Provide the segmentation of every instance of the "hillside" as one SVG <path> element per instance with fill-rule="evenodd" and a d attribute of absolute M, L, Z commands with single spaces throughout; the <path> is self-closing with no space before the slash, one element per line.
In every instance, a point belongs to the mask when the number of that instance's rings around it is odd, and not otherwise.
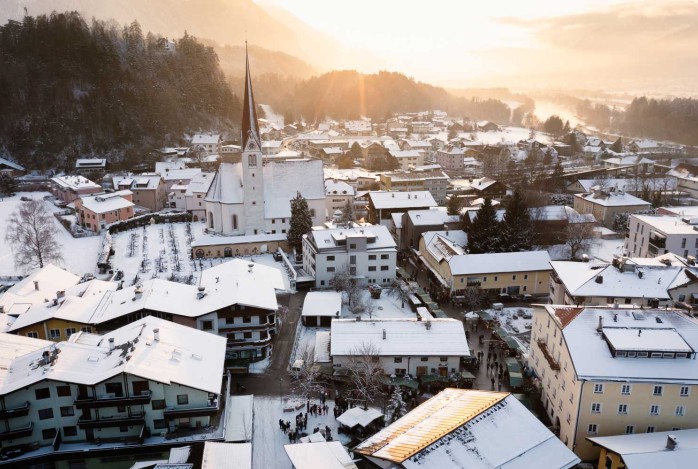
<path fill-rule="evenodd" d="M 115 161 L 125 154 L 137 162 L 146 152 L 148 145 L 178 144 L 184 132 L 213 129 L 229 130 L 240 115 L 241 104 L 232 92 L 219 67 L 215 52 L 187 34 L 178 40 L 176 53 L 165 52 L 162 39 L 150 34 L 144 36 L 137 22 L 123 29 L 114 23 L 92 22 L 89 26 L 77 12 L 25 18 L 22 23 L 12 22 L 0 27 L 0 153 L 3 148 L 29 168 L 68 166 L 80 154 L 118 150 L 113 154 Z"/>
<path fill-rule="evenodd" d="M 249 45 L 250 64 L 255 76 L 259 76 L 270 73 L 279 75 L 306 79 L 317 73 L 316 69 L 309 64 L 291 55 L 277 51 L 271 51 L 258 46 Z M 228 77 L 244 77 L 245 71 L 245 46 L 223 46 L 202 38 L 201 43 L 212 46 L 218 56 L 221 69 Z"/>

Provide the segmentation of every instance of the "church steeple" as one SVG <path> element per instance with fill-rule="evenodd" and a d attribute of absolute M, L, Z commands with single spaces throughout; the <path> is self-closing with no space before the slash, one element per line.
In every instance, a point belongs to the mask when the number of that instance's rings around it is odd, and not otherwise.
<path fill-rule="evenodd" d="M 247 41 L 246 43 L 246 73 L 244 99 L 243 108 L 242 125 L 241 132 L 242 130 L 241 142 L 243 151 L 250 150 L 261 151 L 261 142 L 252 87 L 251 82 L 251 78 L 247 48 Z M 254 143 L 255 146 L 248 148 L 249 143 Z"/>

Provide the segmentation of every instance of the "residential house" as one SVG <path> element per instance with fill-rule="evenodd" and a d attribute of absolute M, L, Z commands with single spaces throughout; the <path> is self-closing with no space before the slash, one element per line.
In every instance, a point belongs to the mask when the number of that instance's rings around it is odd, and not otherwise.
<path fill-rule="evenodd" d="M 476 130 L 484 132 L 494 132 L 499 131 L 499 126 L 495 123 L 489 121 L 483 120 L 485 121 L 480 121 L 476 122 Z"/>
<path fill-rule="evenodd" d="M 167 192 L 166 185 L 162 176 L 158 174 L 150 173 L 145 173 L 140 175 L 120 176 L 113 178 L 113 186 L 117 191 L 130 190 L 133 195 L 132 200 L 135 204 L 155 212 L 162 210 L 167 203 Z"/>
<path fill-rule="evenodd" d="M 222 140 L 220 134 L 195 134 L 192 138 L 190 149 L 203 155 L 215 155 L 219 153 Z"/>
<path fill-rule="evenodd" d="M 512 468 L 537 467 L 549 469 L 573 468 L 581 461 L 574 453 L 563 445 L 553 433 L 512 394 L 501 392 L 447 388 L 420 405 L 393 423 L 356 446 L 354 453 L 361 456 L 375 467 L 402 469 L 416 469 L 429 467 L 488 468 Z"/>
<path fill-rule="evenodd" d="M 445 207 L 437 207 L 427 210 L 409 210 L 401 215 L 401 231 L 399 248 L 402 249 L 419 248 L 419 242 L 423 233 L 430 231 L 439 231 L 445 228 L 452 230 L 459 230 L 461 225 L 460 215 L 449 215 Z"/>
<path fill-rule="evenodd" d="M 388 224 L 391 218 L 391 214 L 398 212 L 403 213 L 409 210 L 428 209 L 438 205 L 429 191 L 383 192 L 368 192 L 368 218 L 370 223 L 377 224 Z"/>
<path fill-rule="evenodd" d="M 698 347 L 698 321 L 679 310 L 655 309 L 620 306 L 613 308 L 548 305 L 534 310 L 529 363 L 542 388 L 541 399 L 547 416 L 559 430 L 559 438 L 584 461 L 598 460 L 600 449 L 589 441 L 587 437 L 656 432 L 698 427 L 698 415 L 689 411 L 695 406 L 698 393 L 692 392 L 698 382 L 696 351 Z"/>
<path fill-rule="evenodd" d="M 558 205 L 551 205 L 547 206 L 539 207 L 529 209 L 530 214 L 533 225 L 535 243 L 539 245 L 546 245 L 563 244 L 567 243 L 569 226 L 572 225 L 582 224 L 595 225 L 596 221 L 593 215 L 589 214 L 580 214 L 571 207 Z"/>
<path fill-rule="evenodd" d="M 424 164 L 424 156 L 422 152 L 415 150 L 390 150 L 389 152 L 391 156 L 395 157 L 398 161 L 400 165 L 400 170 L 406 171 L 417 166 L 420 166 Z"/>
<path fill-rule="evenodd" d="M 448 145 L 435 152 L 435 160 L 444 170 L 451 171 L 460 171 L 464 169 L 465 150 L 456 146 Z"/>
<path fill-rule="evenodd" d="M 210 172 L 201 172 L 194 176 L 187 186 L 184 196 L 185 208 L 187 212 L 192 213 L 193 221 L 205 220 L 206 216 L 205 203 L 205 198 L 216 173 Z"/>
<path fill-rule="evenodd" d="M 18 176 L 25 173 L 26 169 L 22 166 L 16 163 L 5 158 L 0 157 L 0 173 L 4 173 L 13 176 Z"/>
<path fill-rule="evenodd" d="M 142 444 L 147 436 L 175 436 L 211 425 L 222 415 L 222 393 L 225 340 L 193 329 L 154 317 L 146 317 L 104 335 L 76 332 L 68 340 L 55 343 L 26 337 L 4 334 L 0 343 L 0 359 L 3 363 L 0 396 L 2 400 L 4 426 L 0 434 L 0 444 L 5 448 L 20 446 L 41 447 L 48 453 L 63 443 L 100 443 Z"/>
<path fill-rule="evenodd" d="M 329 217 L 332 217 L 336 211 L 344 211 L 346 204 L 349 203 L 353 206 L 355 192 L 353 187 L 346 182 L 335 179 L 325 179 L 326 203 L 326 209 Z"/>
<path fill-rule="evenodd" d="M 304 270 L 314 277 L 316 287 L 331 287 L 335 274 L 345 270 L 361 284 L 375 284 L 387 286 L 396 278 L 396 261 L 397 255 L 396 244 L 387 228 L 381 224 L 368 226 L 314 230 L 303 236 L 302 246 Z"/>
<path fill-rule="evenodd" d="M 68 175 L 64 176 L 56 176 L 51 179 L 52 183 L 53 191 L 54 196 L 59 200 L 67 204 L 71 203 L 84 195 L 89 195 L 104 191 L 102 187 L 86 178 L 82 176 L 75 176 Z"/>
<path fill-rule="evenodd" d="M 99 177 L 103 175 L 106 169 L 107 160 L 103 158 L 82 158 L 76 160 L 75 167 L 75 172 L 80 175 L 94 177 Z"/>
<path fill-rule="evenodd" d="M 379 364 L 386 376 L 394 375 L 398 376 L 425 377 L 429 375 L 446 376 L 460 371 L 461 358 L 471 356 L 462 321 L 451 319 L 432 319 L 423 321 L 419 318 L 388 319 L 332 319 L 330 352 L 334 369 L 351 369 L 352 361 L 362 348 L 368 348 L 375 352 Z"/>
<path fill-rule="evenodd" d="M 75 208 L 77 216 L 77 223 L 81 226 L 95 232 L 99 232 L 105 229 L 112 223 L 129 219 L 135 215 L 133 199 L 133 193 L 129 190 L 120 190 L 115 192 L 96 194 L 81 197 L 75 201 Z"/>
<path fill-rule="evenodd" d="M 606 227 L 613 229 L 616 218 L 616 215 L 626 214 L 630 214 L 641 211 L 646 211 L 651 209 L 651 204 L 639 198 L 624 192 L 611 189 L 610 191 L 599 190 L 586 194 L 574 194 L 574 209 L 581 214 L 591 214 L 602 224 Z"/>
<path fill-rule="evenodd" d="M 394 172 L 382 173 L 380 176 L 381 189 L 389 191 L 429 191 L 434 199 L 439 204 L 445 204 L 447 199 L 447 192 L 449 180 L 448 175 L 439 169 L 422 169 L 421 168 L 414 171 L 406 172 Z"/>

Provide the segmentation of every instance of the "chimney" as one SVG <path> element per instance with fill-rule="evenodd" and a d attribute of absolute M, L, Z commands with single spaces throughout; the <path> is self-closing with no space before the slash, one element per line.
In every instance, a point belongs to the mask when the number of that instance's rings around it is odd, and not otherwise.
<path fill-rule="evenodd" d="M 39 282 L 36 280 L 34 280 L 34 284 L 35 290 L 39 290 Z"/>
<path fill-rule="evenodd" d="M 159 328 L 154 328 L 153 331 L 154 337 L 154 341 L 159 341 L 160 339 L 159 332 Z"/>
<path fill-rule="evenodd" d="M 597 275 L 595 278 L 595 282 L 599 284 L 602 284 L 603 282 L 603 276 L 601 275 Z"/>
<path fill-rule="evenodd" d="M 597 332 L 602 332 L 603 326 L 603 318 L 600 314 L 597 328 Z"/>
<path fill-rule="evenodd" d="M 60 299 L 65 297 L 65 291 L 63 290 L 59 290 L 61 291 L 57 291 L 56 296 L 57 299 Z"/>
<path fill-rule="evenodd" d="M 253 263 L 249 263 L 251 264 L 248 264 L 248 269 L 249 267 L 248 272 L 250 273 L 254 272 L 253 271 L 254 264 Z"/>
<path fill-rule="evenodd" d="M 667 438 L 666 449 L 670 450 L 674 450 L 678 444 L 678 438 L 674 435 L 668 435 Z"/>
<path fill-rule="evenodd" d="M 110 352 L 114 350 L 115 348 L 115 340 L 112 336 L 112 338 L 109 338 L 108 343 L 109 341 L 109 350 Z"/>
<path fill-rule="evenodd" d="M 638 337 L 642 336 L 641 335 L 642 329 L 639 329 L 638 332 Z"/>
<path fill-rule="evenodd" d="M 382 331 L 383 336 L 383 340 L 386 340 L 386 331 L 384 328 Z"/>
<path fill-rule="evenodd" d="M 46 365 L 49 363 L 50 359 L 50 354 L 48 350 L 46 350 L 42 352 L 41 366 L 42 365 Z"/>

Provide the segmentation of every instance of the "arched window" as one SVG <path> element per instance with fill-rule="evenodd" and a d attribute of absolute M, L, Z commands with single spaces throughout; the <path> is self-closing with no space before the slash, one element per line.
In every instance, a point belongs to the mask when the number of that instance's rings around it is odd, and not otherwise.
<path fill-rule="evenodd" d="M 197 251 L 196 249 L 196 257 L 199 258 L 203 258 L 204 256 L 204 251 L 202 249 L 198 249 Z"/>
<path fill-rule="evenodd" d="M 313 219 L 315 217 L 316 213 L 315 214 L 315 209 L 310 209 L 310 215 Z"/>
<path fill-rule="evenodd" d="M 208 212 L 208 216 L 209 228 L 212 229 L 214 228 L 213 216 L 212 212 Z"/>
<path fill-rule="evenodd" d="M 232 217 L 232 226 L 233 230 L 237 230 L 238 228 L 238 219 L 237 214 L 233 214 Z"/>
<path fill-rule="evenodd" d="M 224 250 L 224 257 L 232 257 L 232 248 L 228 247 L 227 246 Z"/>
<path fill-rule="evenodd" d="M 251 167 L 256 167 L 257 163 L 256 155 L 249 155 L 248 160 L 248 165 Z"/>

